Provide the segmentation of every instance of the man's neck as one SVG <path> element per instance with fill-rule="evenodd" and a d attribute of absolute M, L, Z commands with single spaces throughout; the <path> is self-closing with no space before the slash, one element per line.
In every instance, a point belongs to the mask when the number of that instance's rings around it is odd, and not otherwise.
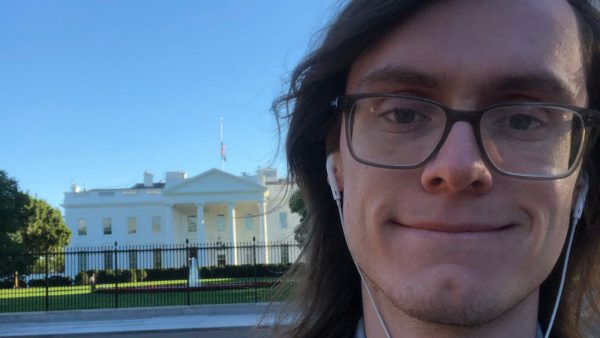
<path fill-rule="evenodd" d="M 448 338 L 503 338 L 507 337 L 516 338 L 535 338 L 537 331 L 537 317 L 539 297 L 539 291 L 536 290 L 514 307 L 493 320 L 484 324 L 468 326 L 462 325 L 451 325 L 427 322 L 409 316 L 392 305 L 379 293 L 373 294 L 380 313 L 392 338 L 427 338 L 431 337 Z M 363 290 L 363 308 L 365 329 L 368 338 L 386 338 L 385 334 L 369 300 L 365 290 Z"/>

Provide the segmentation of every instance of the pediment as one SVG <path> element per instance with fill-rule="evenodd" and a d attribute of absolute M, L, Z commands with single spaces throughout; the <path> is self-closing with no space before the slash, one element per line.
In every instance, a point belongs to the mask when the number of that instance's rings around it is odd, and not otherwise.
<path fill-rule="evenodd" d="M 180 195 L 216 193 L 262 193 L 268 189 L 266 187 L 252 180 L 236 176 L 216 169 L 212 169 L 201 174 L 188 179 L 173 186 L 166 188 L 163 192 L 164 195 Z"/>

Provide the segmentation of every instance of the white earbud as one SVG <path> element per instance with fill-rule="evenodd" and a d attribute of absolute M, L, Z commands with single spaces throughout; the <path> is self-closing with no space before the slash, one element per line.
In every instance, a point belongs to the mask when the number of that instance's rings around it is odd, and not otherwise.
<path fill-rule="evenodd" d="M 334 174 L 333 161 L 333 153 L 332 153 L 328 155 L 326 162 L 326 167 L 328 184 L 330 185 L 331 190 L 334 200 L 338 201 L 341 200 L 341 195 L 338 189 L 337 184 L 336 178 Z"/>
<path fill-rule="evenodd" d="M 585 202 L 589 187 L 588 178 L 587 174 L 583 173 L 581 178 L 582 180 L 580 189 L 579 194 L 577 198 L 575 208 L 573 212 L 573 217 L 577 219 L 580 219 L 584 208 Z"/>

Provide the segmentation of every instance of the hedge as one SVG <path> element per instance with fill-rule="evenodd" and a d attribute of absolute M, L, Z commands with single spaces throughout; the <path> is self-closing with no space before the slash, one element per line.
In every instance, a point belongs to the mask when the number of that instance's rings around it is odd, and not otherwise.
<path fill-rule="evenodd" d="M 290 268 L 291 264 L 271 264 L 267 265 L 261 264 L 256 265 L 235 265 L 216 267 L 202 267 L 200 271 L 200 276 L 203 278 L 229 278 L 260 277 L 280 277 Z"/>
<path fill-rule="evenodd" d="M 179 280 L 188 278 L 188 269 L 184 267 L 182 268 L 176 268 L 154 269 L 149 269 L 145 270 L 147 275 L 146 281 L 172 280 Z"/>
<path fill-rule="evenodd" d="M 91 270 L 83 271 L 77 274 L 74 280 L 68 277 L 56 276 L 49 277 L 48 286 L 66 286 L 74 284 L 79 285 L 89 285 L 91 276 L 96 273 L 96 284 L 128 283 L 130 282 L 172 280 L 184 280 L 188 278 L 188 268 L 184 267 L 180 268 L 148 269 L 112 270 Z M 259 264 L 257 265 L 236 265 L 204 267 L 200 268 L 200 278 L 241 278 L 262 277 L 280 277 L 290 268 L 291 264 Z M 29 287 L 42 287 L 46 286 L 45 279 L 35 279 L 29 281 Z M 12 288 L 14 284 L 14 278 L 0 280 L 0 288 Z M 27 287 L 26 281 L 20 280 L 20 287 Z"/>
<path fill-rule="evenodd" d="M 50 276 L 48 279 L 48 286 L 54 287 L 55 286 L 71 286 L 73 283 L 72 279 L 68 277 L 58 276 Z M 29 287 L 45 287 L 46 285 L 46 280 L 44 279 L 33 279 L 28 282 Z"/>
<path fill-rule="evenodd" d="M 0 280 L 0 289 L 12 289 L 14 286 L 14 277 L 9 277 L 11 278 L 7 278 Z M 19 279 L 19 287 L 26 287 L 27 285 L 25 281 L 21 279 Z"/>
<path fill-rule="evenodd" d="M 230 278 L 267 277 L 279 277 L 285 273 L 290 268 L 291 264 L 270 264 L 268 265 L 261 264 L 257 265 L 233 265 L 217 267 L 202 267 L 200 270 L 200 278 Z M 149 281 L 168 280 L 179 280 L 188 278 L 188 268 L 182 268 L 154 269 L 146 269 L 147 279 Z"/>

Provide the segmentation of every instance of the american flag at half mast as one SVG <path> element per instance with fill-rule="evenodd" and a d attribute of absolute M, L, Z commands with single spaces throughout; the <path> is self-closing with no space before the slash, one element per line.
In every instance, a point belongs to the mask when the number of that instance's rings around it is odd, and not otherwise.
<path fill-rule="evenodd" d="M 220 134 L 221 140 L 220 144 L 221 162 L 221 171 L 223 171 L 224 167 L 224 162 L 226 161 L 225 148 L 224 142 L 223 139 L 223 117 L 220 117 Z"/>

